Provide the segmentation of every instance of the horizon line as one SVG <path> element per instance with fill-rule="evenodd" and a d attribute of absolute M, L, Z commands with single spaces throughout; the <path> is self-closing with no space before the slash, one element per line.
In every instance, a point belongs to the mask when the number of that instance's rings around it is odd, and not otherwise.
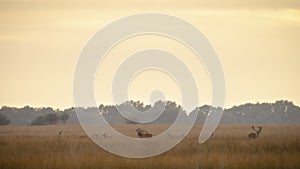
<path fill-rule="evenodd" d="M 17 105 L 0 105 L 1 107 L 0 106 L 1 110 L 3 107 L 18 108 L 23 108 L 29 106 L 27 107 L 36 108 L 49 108 L 49 107 L 55 110 L 57 109 L 60 110 L 64 110 L 72 108 L 95 108 L 94 106 L 77 106 L 75 107 L 75 105 L 63 106 L 62 108 L 62 106 L 44 105 L 34 105 L 24 104 L 23 106 Z M 269 104 L 275 103 L 278 101 L 285 101 L 290 102 L 297 106 L 299 105 L 294 103 L 296 102 L 290 100 L 284 99 L 278 99 L 274 101 L 256 101 L 255 103 L 250 101 L 241 103 L 232 104 L 229 106 L 225 106 L 221 107 L 225 110 L 225 109 L 229 109 L 236 106 L 239 106 L 247 104 L 256 104 L 271 103 Z M 139 101 L 145 105 L 152 105 L 151 103 L 147 104 L 144 104 L 146 103 L 139 100 L 128 100 L 126 101 L 125 101 L 120 104 L 116 104 L 100 103 L 97 107 L 101 105 L 108 106 L 113 106 L 120 105 L 126 102 L 131 102 L 129 101 L 137 102 Z M 164 102 L 168 102 L 168 101 L 177 103 L 175 104 L 177 105 L 181 105 L 179 106 L 184 107 L 176 101 L 168 100 L 165 101 L 159 100 L 154 103 L 161 101 Z M 212 106 L 211 104 L 203 103 L 202 105 L 198 105 L 198 106 L 194 108 L 201 107 L 206 105 L 208 106 Z M 218 108 L 217 106 L 216 108 Z"/>

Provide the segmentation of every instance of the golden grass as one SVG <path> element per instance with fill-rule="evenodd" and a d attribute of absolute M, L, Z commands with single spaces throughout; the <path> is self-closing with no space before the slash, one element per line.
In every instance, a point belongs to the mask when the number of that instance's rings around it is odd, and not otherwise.
<path fill-rule="evenodd" d="M 196 169 L 200 168 L 211 169 L 219 168 L 242 169 L 251 168 L 278 169 L 293 169 L 300 168 L 300 136 L 299 132 L 300 126 L 284 125 L 279 126 L 271 125 L 264 125 L 263 133 L 257 140 L 249 140 L 246 135 L 251 131 L 250 126 L 246 125 L 242 126 L 222 126 L 218 128 L 213 137 L 203 144 L 198 143 L 198 137 L 201 127 L 196 125 L 189 136 L 173 149 L 159 156 L 143 159 L 130 159 L 116 156 L 104 151 L 92 142 L 88 137 L 84 137 L 84 133 L 78 125 L 65 125 L 63 126 L 32 126 L 12 127 L 10 126 L 0 127 L 0 169 L 96 169 L 100 168 L 109 169 L 121 168 L 128 169 L 154 168 L 161 169 L 169 168 L 176 169 Z M 128 135 L 135 136 L 135 129 L 137 125 L 113 126 Z M 166 128 L 164 124 L 154 126 L 144 126 L 149 132 L 158 133 Z M 65 131 L 59 139 L 57 133 L 60 129 Z"/>

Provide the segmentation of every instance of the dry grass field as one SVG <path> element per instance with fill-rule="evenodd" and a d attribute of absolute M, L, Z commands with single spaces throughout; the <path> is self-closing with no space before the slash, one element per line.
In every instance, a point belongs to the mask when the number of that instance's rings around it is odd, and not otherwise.
<path fill-rule="evenodd" d="M 254 140 L 250 140 L 246 137 L 251 130 L 250 125 L 243 125 L 219 126 L 212 137 L 202 145 L 198 143 L 198 136 L 202 126 L 195 126 L 192 131 L 181 143 L 171 150 L 159 156 L 142 159 L 131 159 L 115 156 L 101 149 L 86 136 L 79 125 L 58 125 L 54 126 L 0 126 L 0 169 L 96 169 L 100 168 L 109 169 L 123 169 L 140 169 L 147 168 L 164 169 L 168 168 L 177 169 L 196 169 L 200 168 L 211 169 L 223 168 L 234 169 L 252 169 L 256 168 L 273 169 L 293 169 L 300 168 L 300 126 L 296 125 L 263 125 L 263 131 L 260 137 Z M 155 134 L 160 132 L 168 126 L 160 125 L 152 126 L 122 125 L 124 126 L 113 126 L 127 135 L 136 137 L 135 128 L 142 127 Z M 61 130 L 64 131 L 59 139 L 57 132 Z"/>

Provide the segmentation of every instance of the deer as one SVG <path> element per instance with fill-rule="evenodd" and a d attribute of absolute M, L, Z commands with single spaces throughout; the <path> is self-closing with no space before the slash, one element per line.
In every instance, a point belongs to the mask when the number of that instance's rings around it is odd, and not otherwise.
<path fill-rule="evenodd" d="M 248 136 L 250 139 L 255 139 L 259 136 L 262 131 L 262 128 L 264 128 L 260 126 L 256 127 L 258 128 L 257 130 L 254 126 L 250 127 L 256 132 L 249 133 Z"/>
<path fill-rule="evenodd" d="M 60 138 L 63 132 L 63 130 L 62 130 L 58 132 L 58 137 Z"/>
<path fill-rule="evenodd" d="M 143 130 L 139 128 L 137 130 L 136 128 L 137 135 L 141 138 L 146 138 L 154 136 L 152 134 L 147 132 L 146 130 Z"/>

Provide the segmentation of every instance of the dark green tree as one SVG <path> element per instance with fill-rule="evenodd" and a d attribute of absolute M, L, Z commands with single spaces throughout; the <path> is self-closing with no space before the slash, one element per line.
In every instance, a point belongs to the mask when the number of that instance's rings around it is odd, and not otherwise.
<path fill-rule="evenodd" d="M 56 113 L 48 113 L 47 115 L 46 113 L 45 119 L 48 124 L 57 124 L 57 122 L 58 122 L 60 118 L 58 114 Z"/>
<path fill-rule="evenodd" d="M 69 114 L 67 113 L 62 113 L 60 117 L 60 120 L 64 125 L 66 122 L 69 118 Z"/>
<path fill-rule="evenodd" d="M 31 125 L 46 125 L 47 124 L 44 116 L 39 116 L 31 122 Z"/>

